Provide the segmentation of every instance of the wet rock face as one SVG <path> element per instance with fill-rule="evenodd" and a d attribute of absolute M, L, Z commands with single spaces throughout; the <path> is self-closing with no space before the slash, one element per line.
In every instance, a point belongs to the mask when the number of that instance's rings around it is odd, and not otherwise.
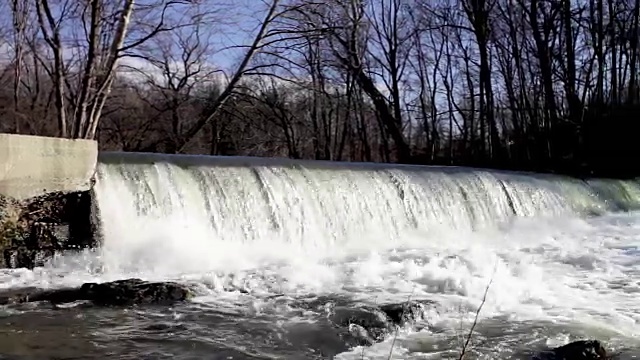
<path fill-rule="evenodd" d="M 395 333 L 397 328 L 408 326 L 418 329 L 425 325 L 421 321 L 427 308 L 433 305 L 433 301 L 425 300 L 420 300 L 382 305 L 374 305 L 355 303 L 351 298 L 337 295 L 310 296 L 306 298 L 292 299 L 283 295 L 277 295 L 270 298 L 278 303 L 285 304 L 299 316 L 307 316 L 311 313 L 315 314 L 313 325 L 294 325 L 288 337 L 294 341 L 299 342 L 299 346 L 311 349 L 326 358 L 334 358 L 338 353 L 346 351 L 356 346 L 369 346 L 384 340 Z"/>
<path fill-rule="evenodd" d="M 340 334 L 347 344 L 352 346 L 357 345 L 363 345 L 368 346 L 383 340 L 384 338 L 392 329 L 391 323 L 385 313 L 375 308 L 364 308 L 336 307 L 330 317 L 330 321 L 341 330 Z"/>
<path fill-rule="evenodd" d="M 16 200 L 0 195 L 0 250 L 8 248 L 12 246 L 14 239 L 22 239 L 23 235 L 23 231 L 19 228 L 18 223 L 20 216 L 20 205 Z M 0 252 L 0 268 L 7 267 L 2 252 Z"/>
<path fill-rule="evenodd" d="M 171 282 L 149 282 L 138 279 L 126 279 L 111 282 L 99 283 L 86 283 L 77 288 L 45 290 L 34 288 L 13 289 L 0 293 L 0 305 L 17 304 L 21 303 L 47 301 L 54 304 L 69 303 L 77 301 L 89 301 L 97 306 L 120 306 L 143 305 L 169 305 L 189 299 L 192 295 L 191 290 L 184 285 Z"/>
<path fill-rule="evenodd" d="M 365 306 L 361 307 L 343 306 L 338 306 L 334 308 L 329 318 L 332 323 L 339 328 L 343 329 L 341 336 L 349 346 L 354 346 L 363 345 L 367 346 L 383 340 L 387 336 L 395 331 L 396 327 L 400 327 L 412 324 L 422 319 L 424 313 L 425 307 L 430 305 L 432 302 L 426 301 L 411 301 L 400 303 L 383 305 L 378 307 Z"/>
<path fill-rule="evenodd" d="M 404 303 L 381 305 L 380 310 L 385 313 L 394 325 L 401 326 L 407 323 L 412 323 L 422 319 L 426 306 L 432 303 L 428 301 L 409 301 Z"/>
<path fill-rule="evenodd" d="M 191 295 L 190 291 L 186 286 L 171 282 L 148 282 L 137 279 L 128 279 L 105 283 L 86 283 L 81 286 L 80 291 L 87 299 L 100 306 L 120 306 L 146 304 L 167 305 L 188 299 Z"/>
<path fill-rule="evenodd" d="M 607 354 L 607 352 L 603 345 L 597 340 L 579 340 L 541 353 L 534 357 L 534 360 L 603 360 L 610 359 Z"/>
<path fill-rule="evenodd" d="M 91 198 L 89 192 L 60 193 L 56 192 L 22 201 L 0 196 L 0 267 L 9 268 L 32 268 L 38 266 L 42 266 L 45 261 L 59 251 L 80 249 L 95 246 L 94 226 L 91 221 Z"/>

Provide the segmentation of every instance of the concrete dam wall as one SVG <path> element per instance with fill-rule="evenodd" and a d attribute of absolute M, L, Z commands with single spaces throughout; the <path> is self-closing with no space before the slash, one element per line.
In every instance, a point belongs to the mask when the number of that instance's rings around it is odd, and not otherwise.
<path fill-rule="evenodd" d="M 277 240 L 284 244 L 306 242 L 327 246 L 382 236 L 384 241 L 401 238 L 408 230 L 427 232 L 435 225 L 466 231 L 494 225 L 515 217 L 551 216 L 556 215 L 590 216 L 610 212 L 640 209 L 640 184 L 637 180 L 581 179 L 558 175 L 523 173 L 472 168 L 293 160 L 278 158 L 190 156 L 147 153 L 98 152 L 96 141 L 0 134 L 0 267 L 38 267 L 57 252 L 98 246 L 132 256 L 132 263 L 137 263 L 146 252 L 138 249 L 183 249 L 184 236 L 181 229 L 186 229 L 205 241 L 213 239 L 257 244 Z"/>
<path fill-rule="evenodd" d="M 88 140 L 76 140 L 24 135 L 0 134 L 0 194 L 9 197 L 20 200 L 54 192 L 69 192 L 89 190 L 92 178 L 96 168 L 98 149 L 97 142 Z"/>
<path fill-rule="evenodd" d="M 58 251 L 77 249 L 94 246 L 97 240 L 95 222 L 92 218 L 92 198 L 90 191 L 97 163 L 98 150 L 97 141 L 79 140 L 8 134 L 0 134 L 0 268 L 7 267 L 14 268 L 23 267 L 30 268 L 41 265 Z"/>

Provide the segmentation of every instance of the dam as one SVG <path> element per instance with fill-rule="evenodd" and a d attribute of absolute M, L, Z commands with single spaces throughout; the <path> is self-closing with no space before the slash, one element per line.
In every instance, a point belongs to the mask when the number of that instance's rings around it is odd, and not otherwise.
<path fill-rule="evenodd" d="M 521 359 L 523 347 L 539 344 L 560 344 L 577 337 L 598 337 L 629 359 L 640 350 L 640 307 L 636 299 L 640 288 L 640 182 L 633 180 L 593 179 L 469 168 L 328 162 L 267 158 L 197 156 L 101 152 L 97 157 L 92 195 L 100 230 L 99 248 L 58 255 L 42 267 L 0 271 L 1 287 L 23 286 L 62 287 L 90 281 L 107 281 L 129 277 L 186 283 L 198 288 L 198 295 L 187 305 L 165 310 L 156 309 L 85 311 L 76 308 L 39 315 L 12 315 L 13 326 L 24 332 L 36 326 L 40 342 L 64 343 L 66 350 L 54 350 L 57 355 L 125 356 L 188 359 L 214 355 L 253 359 L 322 359 L 330 352 L 335 359 L 414 359 L 455 357 L 456 342 L 474 320 L 475 309 L 482 306 L 475 359 Z M 392 338 L 366 348 L 332 350 L 322 339 L 327 330 L 318 326 L 330 304 L 345 302 L 370 304 L 405 301 L 409 298 L 427 300 L 434 304 L 418 329 L 402 329 Z M 317 308 L 299 306 L 300 302 L 324 304 Z"/>

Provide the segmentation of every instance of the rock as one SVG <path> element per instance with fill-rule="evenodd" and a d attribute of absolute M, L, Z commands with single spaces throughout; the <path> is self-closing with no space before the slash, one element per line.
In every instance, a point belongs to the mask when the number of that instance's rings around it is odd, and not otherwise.
<path fill-rule="evenodd" d="M 541 353 L 535 356 L 533 360 L 602 360 L 609 359 L 607 352 L 602 344 L 597 340 L 580 340 Z"/>
<path fill-rule="evenodd" d="M 39 266 L 43 266 L 47 260 L 54 256 L 56 250 L 52 248 L 45 248 L 34 250 L 23 247 L 18 248 L 6 249 L 4 252 L 4 263 L 7 268 L 27 268 L 31 269 Z"/>
<path fill-rule="evenodd" d="M 191 292 L 186 286 L 171 282 L 148 282 L 138 279 L 127 279 L 104 283 L 86 283 L 81 286 L 80 291 L 90 300 L 97 305 L 104 306 L 117 306 L 141 304 L 154 304 L 165 305 L 180 301 L 186 300 L 191 296 Z"/>
<path fill-rule="evenodd" d="M 386 336 L 394 331 L 396 327 L 414 323 L 422 319 L 424 311 L 425 305 L 430 304 L 430 301 L 409 301 L 404 303 L 390 304 L 375 307 L 367 306 L 357 307 L 339 306 L 334 308 L 332 313 L 329 318 L 332 323 L 336 326 L 343 329 L 342 336 L 345 341 L 350 345 L 371 345 L 374 343 L 382 341 Z"/>
<path fill-rule="evenodd" d="M 78 288 L 57 289 L 49 290 L 40 289 L 33 287 L 28 288 L 12 289 L 0 293 L 0 305 L 6 305 L 33 302 L 47 301 L 55 304 L 68 303 L 81 300 L 85 300 Z"/>
<path fill-rule="evenodd" d="M 20 239 L 23 238 L 23 234 L 21 230 L 18 226 L 18 222 L 20 215 L 20 209 L 19 202 L 14 199 L 1 195 L 0 196 L 0 250 L 3 250 L 11 247 L 16 239 Z M 8 267 L 4 260 L 5 260 L 5 256 L 0 252 L 0 267 L 3 268 Z"/>
<path fill-rule="evenodd" d="M 384 312 L 394 325 L 401 326 L 421 320 L 423 316 L 426 304 L 432 304 L 431 302 L 424 300 L 426 301 L 410 301 L 398 304 L 390 304 L 381 306 L 380 310 Z"/>
<path fill-rule="evenodd" d="M 171 282 L 149 282 L 138 279 L 128 279 L 101 283 L 86 283 L 78 288 L 73 288 L 46 290 L 34 288 L 28 288 L 9 290 L 0 294 L 0 305 L 14 304 L 30 302 L 46 301 L 56 304 L 78 301 L 91 301 L 94 305 L 101 306 L 159 305 L 167 305 L 186 300 L 191 297 L 192 293 L 186 286 Z"/>
<path fill-rule="evenodd" d="M 379 309 L 371 307 L 335 307 L 329 318 L 333 325 L 338 328 L 341 336 L 350 346 L 357 345 L 364 345 L 368 346 L 374 343 L 382 341 L 385 337 L 392 329 L 390 320 L 384 312 Z"/>
<path fill-rule="evenodd" d="M 56 252 L 96 246 L 95 228 L 91 212 L 92 207 L 90 191 L 79 192 L 65 193 L 61 192 L 49 193 L 21 201 L 0 196 L 0 267 L 19 268 L 32 268 L 41 265 Z"/>
<path fill-rule="evenodd" d="M 91 217 L 92 202 L 90 192 L 86 191 L 68 193 L 60 192 L 49 193 L 23 201 L 21 205 L 21 212 L 18 223 L 28 230 L 29 237 L 24 244 L 31 249 L 39 249 L 43 247 L 53 247 L 59 249 L 73 249 L 94 246 L 94 228 Z"/>

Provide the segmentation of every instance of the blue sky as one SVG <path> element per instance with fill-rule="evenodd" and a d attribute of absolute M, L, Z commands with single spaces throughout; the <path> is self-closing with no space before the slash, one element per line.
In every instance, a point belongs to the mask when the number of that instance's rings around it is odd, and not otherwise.
<path fill-rule="evenodd" d="M 191 5 L 178 5 L 170 9 L 166 17 L 173 22 L 185 22 L 196 13 L 208 12 L 206 18 L 201 25 L 201 31 L 206 42 L 210 42 L 210 47 L 205 56 L 207 64 L 213 67 L 231 70 L 244 54 L 245 49 L 237 49 L 229 50 L 228 47 L 248 44 L 252 39 L 268 7 L 268 0 L 193 0 Z M 158 4 L 163 4 L 166 0 L 138 0 L 131 31 L 129 40 L 137 38 L 141 35 L 134 30 L 142 23 L 147 23 L 150 27 L 157 23 L 159 16 L 159 9 Z M 2 32 L 11 28 L 11 20 L 9 8 L 9 1 L 0 1 L 0 42 L 3 36 Z M 80 36 L 82 30 L 79 21 L 65 23 L 63 34 L 69 38 L 75 34 Z M 140 48 L 139 51 L 148 51 L 157 55 L 162 38 L 149 41 L 146 45 L 146 49 Z M 143 61 L 127 59 L 122 64 L 143 68 L 147 68 Z M 0 62 L 2 56 L 11 57 L 11 50 L 0 44 Z M 52 4 L 59 4 L 53 7 L 54 12 L 59 14 L 63 0 L 50 0 Z M 152 11 L 143 10 L 155 4 Z M 183 31 L 187 33 L 193 31 L 193 27 Z M 32 21 L 33 26 L 37 26 L 36 22 Z M 122 2 L 114 0 L 118 5 Z"/>
<path fill-rule="evenodd" d="M 260 0 L 201 0 L 196 5 L 176 5 L 167 12 L 167 19 L 171 22 L 189 22 L 190 16 L 196 13 L 206 13 L 206 18 L 200 26 L 204 41 L 210 43 L 211 51 L 207 54 L 208 62 L 226 68 L 235 63 L 242 51 L 232 50 L 219 51 L 225 48 L 245 44 L 250 40 L 267 6 Z M 138 38 L 142 34 L 135 30 L 136 20 L 151 26 L 159 20 L 159 7 L 151 11 L 142 9 L 151 5 L 163 4 L 164 0 L 138 0 L 136 8 L 140 11 L 134 12 L 134 17 L 132 31 L 129 35 L 129 41 Z M 11 31 L 11 14 L 8 1 L 0 1 L 0 58 L 11 58 L 11 44 L 12 40 L 7 30 Z M 77 19 L 63 22 L 62 30 L 63 36 L 68 40 L 74 37 L 82 36 L 82 29 Z M 54 17 L 62 12 L 61 1 L 51 1 Z M 145 45 L 153 50 L 154 40 Z M 37 26 L 36 22 L 32 21 L 33 26 Z"/>

